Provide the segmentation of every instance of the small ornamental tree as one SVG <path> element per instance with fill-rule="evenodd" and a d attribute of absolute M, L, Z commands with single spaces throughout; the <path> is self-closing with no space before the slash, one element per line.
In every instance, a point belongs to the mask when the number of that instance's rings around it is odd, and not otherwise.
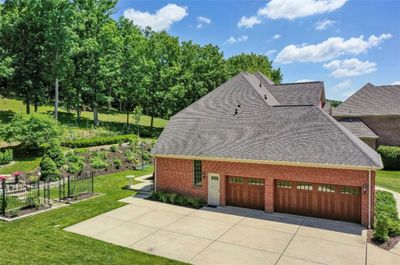
<path fill-rule="evenodd" d="M 140 137 L 140 122 L 143 112 L 143 110 L 141 106 L 139 105 L 134 108 L 133 114 L 135 126 L 137 127 L 137 132 L 138 140 Z"/>
<path fill-rule="evenodd" d="M 48 142 L 48 140 L 52 138 L 56 138 L 60 139 L 62 137 L 63 131 L 61 124 L 50 116 L 45 114 L 39 114 L 36 113 L 32 114 L 16 114 L 9 123 L 0 126 L 0 137 L 9 142 L 20 142 L 23 148 L 30 150 L 39 150 L 42 145 Z"/>
<path fill-rule="evenodd" d="M 40 164 L 41 174 L 41 179 L 45 180 L 48 179 L 54 180 L 59 178 L 60 172 L 55 162 L 49 157 L 45 156 L 42 160 Z"/>
<path fill-rule="evenodd" d="M 60 144 L 60 141 L 56 138 L 51 138 L 47 147 L 44 156 L 46 156 L 50 158 L 54 161 L 58 168 L 61 168 L 65 163 L 66 162 L 64 154 Z"/>

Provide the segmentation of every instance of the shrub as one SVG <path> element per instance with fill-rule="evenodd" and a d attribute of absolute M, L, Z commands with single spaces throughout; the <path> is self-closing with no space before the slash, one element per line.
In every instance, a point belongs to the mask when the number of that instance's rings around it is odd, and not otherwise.
<path fill-rule="evenodd" d="M 111 145 L 113 146 L 110 146 L 109 150 L 112 152 L 117 152 L 118 151 L 118 147 L 115 145 Z"/>
<path fill-rule="evenodd" d="M 91 161 L 91 166 L 96 169 L 98 169 L 107 168 L 108 166 L 107 162 L 102 159 L 98 157 L 93 157 L 89 160 Z"/>
<path fill-rule="evenodd" d="M 46 156 L 50 158 L 54 161 L 58 168 L 61 168 L 65 163 L 65 157 L 62 149 L 59 140 L 55 138 L 52 138 L 47 145 L 44 156 Z"/>
<path fill-rule="evenodd" d="M 384 166 L 385 169 L 400 170 L 400 147 L 392 146 L 386 146 L 380 145 L 377 150 L 380 154 L 381 155 Z"/>
<path fill-rule="evenodd" d="M 86 147 L 103 145 L 114 144 L 125 142 L 127 142 L 132 138 L 136 138 L 136 136 L 131 134 L 127 134 L 129 135 L 121 135 L 105 137 L 91 138 L 78 140 L 74 140 L 64 141 L 62 145 L 67 147 L 76 148 Z"/>
<path fill-rule="evenodd" d="M 128 162 L 133 162 L 135 158 L 134 155 L 134 154 L 131 150 L 127 150 L 125 153 L 125 157 Z"/>
<path fill-rule="evenodd" d="M 199 198 L 186 196 L 181 194 L 174 193 L 170 193 L 159 191 L 157 192 L 153 192 L 152 196 L 151 197 L 152 199 L 166 203 L 168 203 L 182 206 L 186 206 L 194 208 L 200 208 L 207 204 L 206 203 L 203 199 Z"/>
<path fill-rule="evenodd" d="M 400 221 L 398 220 L 389 219 L 388 225 L 389 225 L 388 231 L 388 235 L 392 237 L 399 236 L 400 236 Z"/>
<path fill-rule="evenodd" d="M 379 242 L 384 242 L 388 240 L 389 238 L 388 234 L 389 232 L 389 218 L 384 214 L 377 216 L 376 224 L 375 226 L 374 239 Z"/>
<path fill-rule="evenodd" d="M 376 206 L 375 211 L 377 216 L 384 214 L 386 215 L 391 219 L 397 220 L 398 218 L 398 213 L 396 205 L 396 201 L 392 193 L 385 191 L 377 191 L 376 194 Z"/>
<path fill-rule="evenodd" d="M 60 139 L 63 134 L 63 129 L 60 123 L 51 116 L 46 114 L 41 114 L 35 113 L 33 114 L 16 114 L 10 122 L 0 127 L 0 137 L 9 142 L 20 142 L 22 147 L 28 150 L 39 150 L 41 145 L 45 144 L 51 138 L 56 138 Z"/>
<path fill-rule="evenodd" d="M 122 161 L 119 159 L 114 159 L 113 162 L 114 166 L 118 169 L 122 166 Z"/>
<path fill-rule="evenodd" d="M 73 152 L 69 152 L 65 154 L 65 159 L 66 157 L 67 162 L 75 163 L 79 161 L 80 158 L 75 152 L 71 151 Z"/>
<path fill-rule="evenodd" d="M 54 180 L 59 178 L 60 172 L 55 162 L 49 157 L 45 156 L 40 163 L 41 174 L 41 178 L 43 179 L 47 179 Z"/>
<path fill-rule="evenodd" d="M 4 165 L 10 163 L 13 159 L 13 150 L 11 149 L 5 149 L 4 152 L 0 152 L 0 165 Z"/>
<path fill-rule="evenodd" d="M 38 195 L 37 197 L 37 193 L 33 193 L 32 192 L 28 193 L 26 200 L 26 204 L 30 207 L 37 208 L 40 206 L 40 201 Z"/>
<path fill-rule="evenodd" d="M 85 164 L 81 161 L 74 163 L 69 163 L 67 167 L 66 171 L 71 174 L 77 174 L 83 171 L 85 166 Z"/>

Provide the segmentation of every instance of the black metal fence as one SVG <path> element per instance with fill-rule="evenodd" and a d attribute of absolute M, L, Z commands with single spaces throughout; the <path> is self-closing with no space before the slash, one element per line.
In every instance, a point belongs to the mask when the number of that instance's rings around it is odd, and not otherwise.
<path fill-rule="evenodd" d="M 78 176 L 71 175 L 66 177 L 62 177 L 58 180 L 54 181 L 49 181 L 51 180 L 29 182 L 19 181 L 18 178 L 1 180 L 0 184 L 0 213 L 1 215 L 10 217 L 17 216 L 20 211 L 26 209 L 44 207 L 49 207 L 56 201 L 61 201 L 70 198 L 74 198 L 84 194 L 94 193 L 94 178 L 92 172 L 87 172 Z"/>
<path fill-rule="evenodd" d="M 71 198 L 87 193 L 94 193 L 94 176 L 93 172 L 86 172 L 78 176 L 73 175 L 69 175 L 66 177 L 61 177 L 59 181 L 59 199 L 62 200 L 67 198 Z"/>

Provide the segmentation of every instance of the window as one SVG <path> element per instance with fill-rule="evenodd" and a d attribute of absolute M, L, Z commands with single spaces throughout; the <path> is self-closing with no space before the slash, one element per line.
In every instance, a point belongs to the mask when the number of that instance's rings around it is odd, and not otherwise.
<path fill-rule="evenodd" d="M 265 184 L 264 183 L 263 179 L 253 178 L 249 178 L 248 180 L 248 184 L 251 185 L 257 185 L 261 186 Z"/>
<path fill-rule="evenodd" d="M 289 181 L 278 181 L 280 180 L 276 181 L 276 187 L 281 188 L 291 189 L 292 187 L 291 182 Z"/>
<path fill-rule="evenodd" d="M 201 186 L 202 184 L 202 161 L 196 160 L 194 160 L 194 185 L 197 186 Z"/>
<path fill-rule="evenodd" d="M 313 189 L 312 184 L 306 183 L 301 183 L 297 184 L 297 189 L 302 190 L 312 191 Z"/>
<path fill-rule="evenodd" d="M 229 184 L 230 183 L 242 184 L 243 182 L 243 178 L 241 177 L 229 177 L 228 180 Z"/>
<path fill-rule="evenodd" d="M 346 187 L 342 187 L 341 190 L 341 194 L 354 195 L 359 195 L 360 193 L 358 188 Z"/>
<path fill-rule="evenodd" d="M 335 187 L 332 185 L 319 185 L 318 187 L 318 191 L 323 192 L 335 192 Z"/>

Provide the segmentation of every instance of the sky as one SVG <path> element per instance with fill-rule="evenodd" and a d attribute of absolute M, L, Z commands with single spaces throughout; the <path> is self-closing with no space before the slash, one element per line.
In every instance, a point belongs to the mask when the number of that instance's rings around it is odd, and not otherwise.
<path fill-rule="evenodd" d="M 328 99 L 344 100 L 368 82 L 378 85 L 400 84 L 400 0 L 371 0 L 367 1 L 355 0 L 234 0 L 193 0 L 189 1 L 135 0 L 119 0 L 114 17 L 124 16 L 141 27 L 150 26 L 157 31 L 165 30 L 182 41 L 191 40 L 196 43 L 203 45 L 210 43 L 219 46 L 226 58 L 242 53 L 266 54 L 273 62 L 273 67 L 280 67 L 283 74 L 283 82 L 324 81 L 326 94 Z"/>

